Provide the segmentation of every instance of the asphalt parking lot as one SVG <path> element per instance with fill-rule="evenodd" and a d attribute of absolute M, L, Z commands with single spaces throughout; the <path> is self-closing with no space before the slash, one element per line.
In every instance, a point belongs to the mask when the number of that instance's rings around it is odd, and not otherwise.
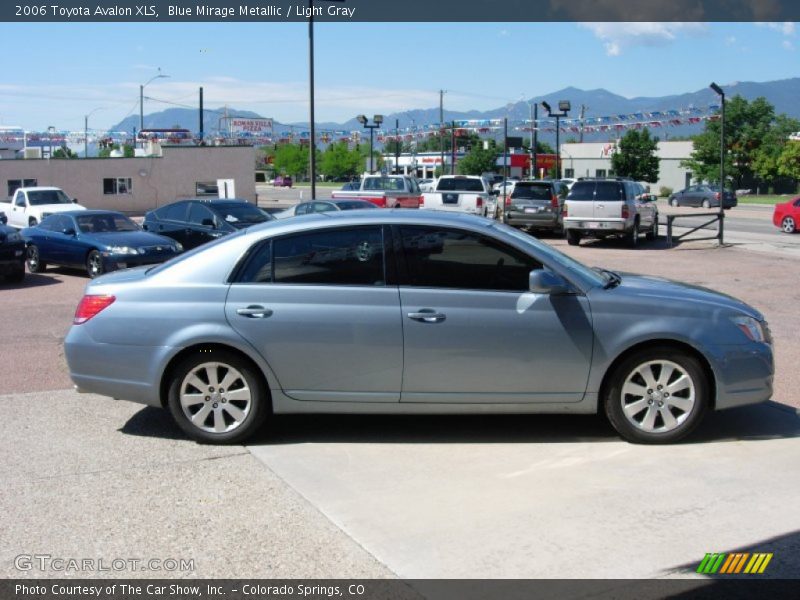
<path fill-rule="evenodd" d="M 276 417 L 249 447 L 218 448 L 189 443 L 161 410 L 72 392 L 60 346 L 87 279 L 80 272 L 58 269 L 27 277 L 23 285 L 0 287 L 6 313 L 0 335 L 6 367 L 0 404 L 6 416 L 0 496 L 0 573 L 4 577 L 48 577 L 63 575 L 53 569 L 18 571 L 14 559 L 21 554 L 49 554 L 56 557 L 194 559 L 192 570 L 172 572 L 138 571 L 87 573 L 83 576 L 168 577 L 510 577 L 690 577 L 706 552 L 756 551 L 776 553 L 767 575 L 800 577 L 800 518 L 795 507 L 800 488 L 800 418 L 799 323 L 795 314 L 800 292 L 788 275 L 799 271 L 792 254 L 692 242 L 669 249 L 662 240 L 632 251 L 614 242 L 589 242 L 573 248 L 558 238 L 548 242 L 588 264 L 679 279 L 730 293 L 761 309 L 771 323 L 778 362 L 773 403 L 712 414 L 689 442 L 669 447 L 640 447 L 622 442 L 601 418 L 554 416 L 499 417 Z"/>

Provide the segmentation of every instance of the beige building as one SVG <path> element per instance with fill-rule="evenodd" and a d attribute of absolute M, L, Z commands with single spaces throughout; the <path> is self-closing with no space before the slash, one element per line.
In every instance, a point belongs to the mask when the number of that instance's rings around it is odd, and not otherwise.
<path fill-rule="evenodd" d="M 0 196 L 10 196 L 16 188 L 24 185 L 57 186 L 88 208 L 99 208 L 139 214 L 182 198 L 205 196 L 216 197 L 218 180 L 227 180 L 228 195 L 253 202 L 257 201 L 254 176 L 255 150 L 251 146 L 210 147 L 164 147 L 161 156 L 126 158 L 30 159 L 0 159 Z M 233 181 L 233 194 L 230 193 L 230 181 Z"/>

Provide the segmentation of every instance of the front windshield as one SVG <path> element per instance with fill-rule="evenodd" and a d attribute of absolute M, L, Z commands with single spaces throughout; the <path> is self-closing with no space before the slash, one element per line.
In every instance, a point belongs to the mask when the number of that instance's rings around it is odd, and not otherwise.
<path fill-rule="evenodd" d="M 36 190 L 27 192 L 30 206 L 35 206 L 57 204 L 73 204 L 73 202 L 62 190 Z"/>
<path fill-rule="evenodd" d="M 606 276 L 586 266 L 556 249 L 517 229 L 501 223 L 494 223 L 493 227 L 511 236 L 527 245 L 532 246 L 541 257 L 545 263 L 554 263 L 580 278 L 585 285 L 592 286 L 604 286 L 607 280 Z"/>
<path fill-rule="evenodd" d="M 95 214 L 83 215 L 76 217 L 77 224 L 81 233 L 96 233 L 127 232 L 140 231 L 141 228 L 133 221 L 121 214 L 109 213 L 104 214 Z"/>
<path fill-rule="evenodd" d="M 253 205 L 244 202 L 240 204 L 224 204 L 214 205 L 215 211 L 221 215 L 223 220 L 235 227 L 239 228 L 271 220 L 270 216 Z"/>

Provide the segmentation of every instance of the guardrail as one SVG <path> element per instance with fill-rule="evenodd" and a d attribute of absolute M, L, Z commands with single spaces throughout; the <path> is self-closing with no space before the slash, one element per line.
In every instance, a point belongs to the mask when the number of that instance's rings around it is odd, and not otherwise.
<path fill-rule="evenodd" d="M 674 240 L 679 240 L 701 229 L 703 229 L 715 222 L 719 221 L 718 231 L 714 236 L 706 237 L 692 238 L 692 240 L 699 240 L 718 239 L 720 244 L 723 245 L 724 219 L 724 213 L 717 212 L 711 213 L 700 213 L 673 215 L 667 215 L 667 243 L 671 248 Z M 685 232 L 678 236 L 673 236 L 672 232 L 674 219 L 683 218 L 695 218 L 697 217 L 713 217 L 706 222 Z"/>

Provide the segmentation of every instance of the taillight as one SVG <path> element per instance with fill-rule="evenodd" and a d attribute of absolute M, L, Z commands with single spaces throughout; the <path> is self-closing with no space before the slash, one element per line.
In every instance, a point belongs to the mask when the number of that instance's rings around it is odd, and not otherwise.
<path fill-rule="evenodd" d="M 630 214 L 628 205 L 623 205 L 621 210 L 621 214 L 622 218 L 627 219 L 628 219 Z"/>
<path fill-rule="evenodd" d="M 83 324 L 98 314 L 113 303 L 116 298 L 112 295 L 84 295 L 79 304 L 76 310 L 73 322 L 74 325 Z"/>
<path fill-rule="evenodd" d="M 718 192 L 716 193 L 715 194 L 715 198 L 716 200 L 720 200 L 720 193 Z"/>
<path fill-rule="evenodd" d="M 483 199 L 481 196 L 477 196 L 479 197 L 476 197 L 476 207 L 478 208 L 482 208 L 483 204 Z"/>
<path fill-rule="evenodd" d="M 562 212 L 561 210 L 562 217 L 568 217 L 568 207 L 566 203 L 566 201 L 562 206 Z"/>
<path fill-rule="evenodd" d="M 553 209 L 557 209 L 558 207 L 558 198 L 556 195 L 552 195 L 551 198 L 551 206 Z"/>
<path fill-rule="evenodd" d="M 511 204 L 511 199 L 510 195 L 506 195 L 505 198 L 504 202 L 505 206 L 510 206 Z"/>

